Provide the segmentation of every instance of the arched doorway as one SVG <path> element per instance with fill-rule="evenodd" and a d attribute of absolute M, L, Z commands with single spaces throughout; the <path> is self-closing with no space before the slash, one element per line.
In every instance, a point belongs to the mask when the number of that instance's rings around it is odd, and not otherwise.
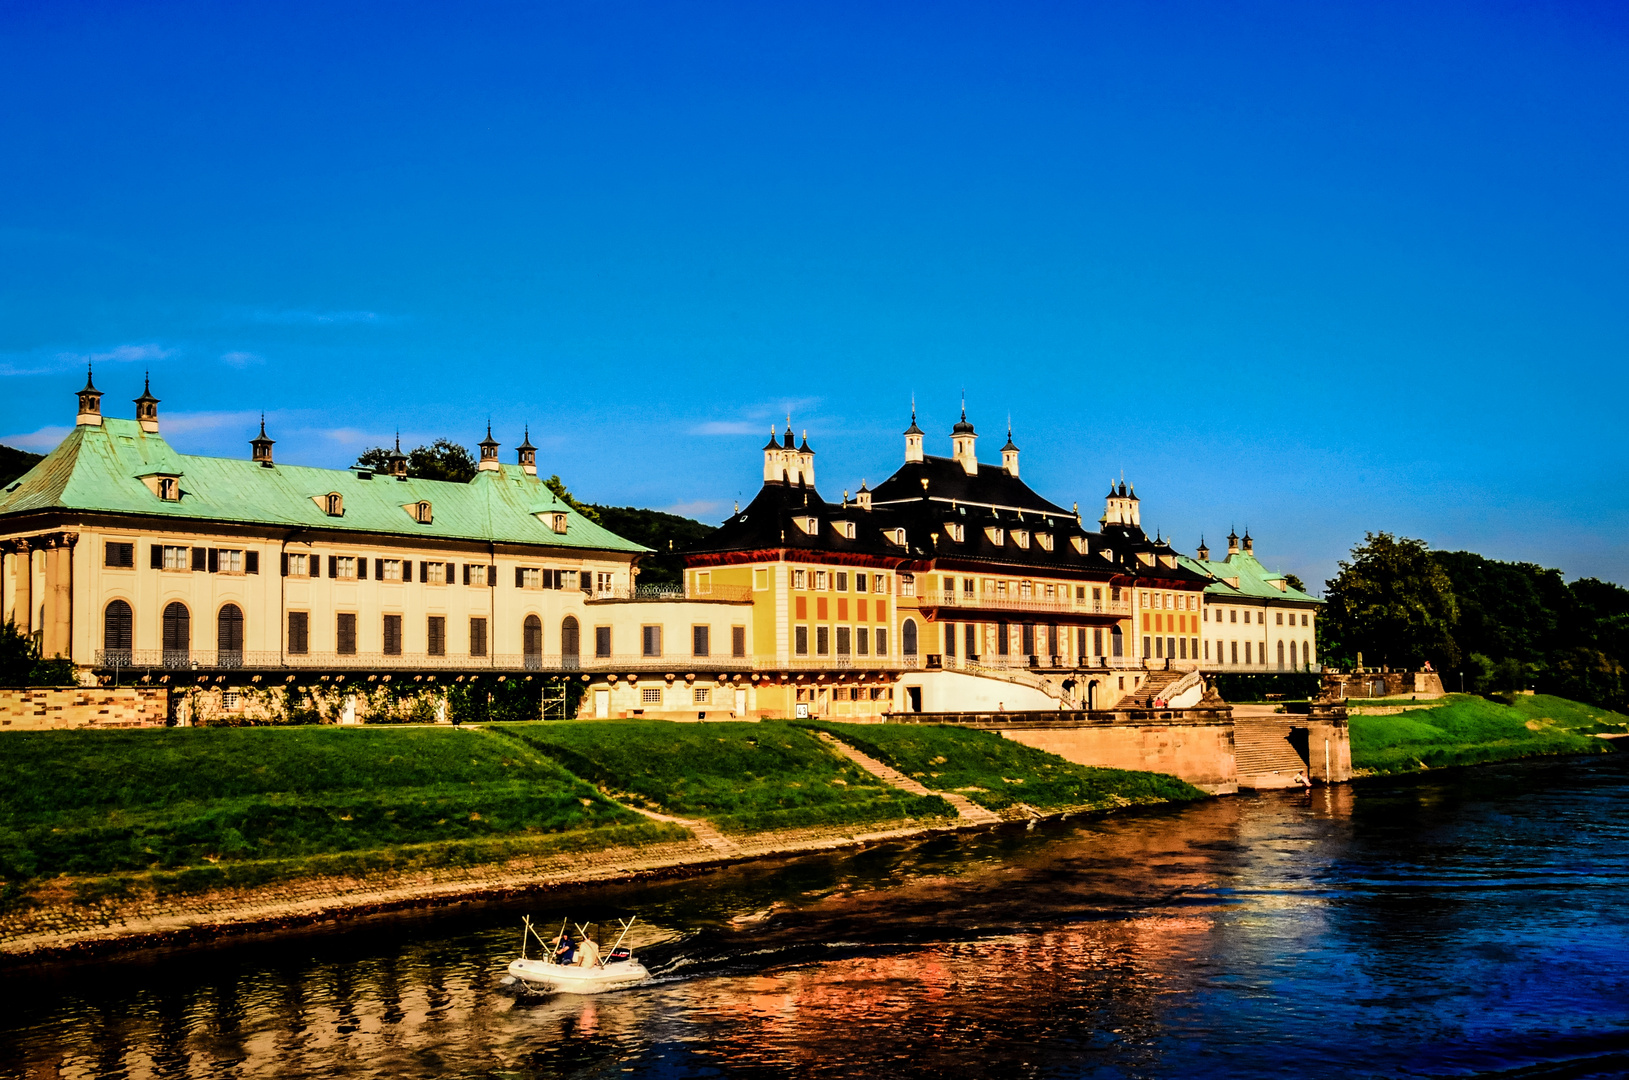
<path fill-rule="evenodd" d="M 117 599 L 110 602 L 105 609 L 104 625 L 103 664 L 127 666 L 132 663 L 133 635 L 133 610 L 126 601 Z"/>
<path fill-rule="evenodd" d="M 578 668 L 580 661 L 580 639 L 579 624 L 576 618 L 568 615 L 563 619 L 561 627 L 561 642 L 562 666 L 568 668 Z"/>
<path fill-rule="evenodd" d="M 1087 685 L 1087 689 L 1085 706 L 1087 710 L 1092 710 L 1096 708 L 1096 692 L 1099 684 L 1097 680 L 1090 680 Z"/>
<path fill-rule="evenodd" d="M 163 664 L 167 667 L 184 667 L 190 665 L 190 614 L 185 605 L 177 601 L 166 606 L 162 618 L 162 640 Z"/>
<path fill-rule="evenodd" d="M 902 653 L 905 657 L 914 659 L 918 653 L 918 628 L 914 619 L 906 619 L 901 628 Z"/>
<path fill-rule="evenodd" d="M 542 653 L 543 633 L 540 619 L 535 615 L 528 615 L 523 622 L 523 637 L 524 665 L 527 670 L 540 670 L 542 666 Z"/>
<path fill-rule="evenodd" d="M 217 624 L 217 667 L 241 667 L 243 662 L 244 619 L 241 610 L 237 605 L 228 603 L 222 606 L 218 613 Z"/>

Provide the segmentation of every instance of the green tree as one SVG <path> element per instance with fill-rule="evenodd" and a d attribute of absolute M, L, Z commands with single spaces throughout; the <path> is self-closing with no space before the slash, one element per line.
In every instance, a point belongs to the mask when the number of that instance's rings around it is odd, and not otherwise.
<path fill-rule="evenodd" d="M 73 662 L 63 657 L 42 659 L 36 640 L 16 627 L 10 620 L 0 626 L 0 686 L 71 686 L 77 681 Z"/>
<path fill-rule="evenodd" d="M 477 474 L 477 462 L 468 449 L 445 438 L 438 438 L 429 446 L 419 446 L 406 453 L 408 477 L 463 483 L 469 482 Z M 376 447 L 364 452 L 357 460 L 358 464 L 383 472 L 388 471 L 392 449 Z"/>
<path fill-rule="evenodd" d="M 1284 576 L 1285 580 L 1289 587 L 1298 591 L 1305 593 L 1306 589 L 1304 582 L 1295 574 L 1287 571 Z"/>
<path fill-rule="evenodd" d="M 1428 661 L 1443 671 L 1458 665 L 1461 655 L 1452 633 L 1460 613 L 1450 580 L 1424 542 L 1382 532 L 1366 534 L 1364 542 L 1352 548 L 1351 561 L 1341 560 L 1338 575 L 1326 582 L 1325 653 L 1352 663 L 1361 652 L 1366 665 L 1414 668 Z"/>

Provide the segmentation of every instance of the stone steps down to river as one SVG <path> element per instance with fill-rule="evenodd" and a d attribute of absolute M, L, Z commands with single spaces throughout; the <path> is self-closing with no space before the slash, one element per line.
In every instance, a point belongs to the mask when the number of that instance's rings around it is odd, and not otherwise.
<path fill-rule="evenodd" d="M 1293 787 L 1295 774 L 1308 768 L 1307 762 L 1303 755 L 1304 749 L 1296 746 L 1293 740 L 1293 724 L 1287 719 L 1260 719 L 1235 717 L 1235 747 L 1236 769 L 1241 785 L 1257 788 Z"/>
<path fill-rule="evenodd" d="M 931 790 L 912 778 L 843 742 L 826 732 L 815 732 L 820 739 L 835 751 L 869 772 L 895 787 L 915 795 L 939 795 L 953 806 L 962 820 L 975 824 L 993 824 L 1003 820 L 999 815 L 970 801 L 964 796 L 952 792 Z"/>

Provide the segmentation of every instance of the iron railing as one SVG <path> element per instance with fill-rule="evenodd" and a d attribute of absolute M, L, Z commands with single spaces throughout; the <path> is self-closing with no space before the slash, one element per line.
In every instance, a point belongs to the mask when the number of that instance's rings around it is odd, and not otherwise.
<path fill-rule="evenodd" d="M 752 590 L 747 586 L 716 584 L 704 589 L 678 584 L 647 584 L 632 586 L 618 586 L 608 590 L 597 591 L 587 599 L 594 601 L 610 600 L 623 601 L 698 601 L 739 603 L 750 602 Z"/>
<path fill-rule="evenodd" d="M 1027 614 L 1101 615 L 1111 617 L 1129 617 L 1132 608 L 1129 601 L 1098 600 L 1069 598 L 1053 599 L 984 593 L 942 592 L 922 592 L 917 598 L 919 607 L 951 608 L 972 611 L 999 611 Z"/>

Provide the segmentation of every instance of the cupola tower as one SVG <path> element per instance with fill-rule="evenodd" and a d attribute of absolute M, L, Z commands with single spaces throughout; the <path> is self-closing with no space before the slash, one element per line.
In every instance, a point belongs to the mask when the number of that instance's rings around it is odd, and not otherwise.
<path fill-rule="evenodd" d="M 100 426 L 102 422 L 100 407 L 101 392 L 94 387 L 92 378 L 90 365 L 87 364 L 87 384 L 77 395 L 79 404 L 76 425 Z"/>
<path fill-rule="evenodd" d="M 133 401 L 136 406 L 136 418 L 142 431 L 156 434 L 159 430 L 157 411 L 157 406 L 160 400 L 150 393 L 150 379 L 144 375 L 144 387 L 143 394 Z"/>

